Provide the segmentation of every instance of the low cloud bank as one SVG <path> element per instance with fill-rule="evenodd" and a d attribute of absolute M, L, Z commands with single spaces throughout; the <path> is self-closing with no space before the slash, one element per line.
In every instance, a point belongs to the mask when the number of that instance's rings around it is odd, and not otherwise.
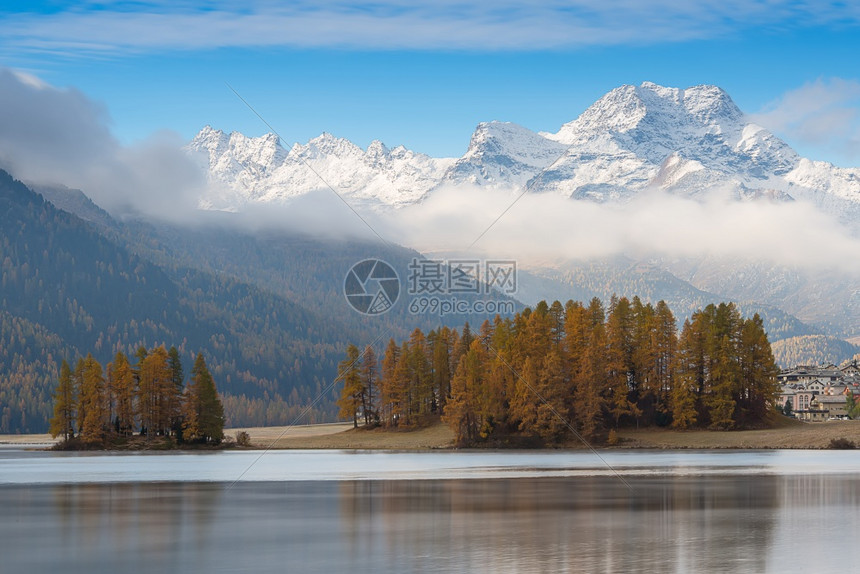
<path fill-rule="evenodd" d="M 510 192 L 458 187 L 438 190 L 423 204 L 407 208 L 382 220 L 386 232 L 398 240 L 425 252 L 462 253 L 483 233 L 470 251 L 490 256 L 511 257 L 540 264 L 568 260 L 586 260 L 624 254 L 635 258 L 662 257 L 712 257 L 736 259 L 740 262 L 764 261 L 779 265 L 812 269 L 838 269 L 856 272 L 850 264 L 860 252 L 860 240 L 834 218 L 803 202 L 737 201 L 717 196 L 704 200 L 694 200 L 657 192 L 644 193 L 625 204 L 600 204 L 543 194 L 525 195 L 495 222 L 517 196 Z"/>
<path fill-rule="evenodd" d="M 183 142 L 177 133 L 159 132 L 132 146 L 122 146 L 112 135 L 109 128 L 109 117 L 105 108 L 75 89 L 57 89 L 27 74 L 7 69 L 0 69 L 0 165 L 19 179 L 41 184 L 60 184 L 84 190 L 96 203 L 115 214 L 139 214 L 167 219 L 188 217 L 206 183 L 205 173 L 197 161 L 182 151 Z"/>
<path fill-rule="evenodd" d="M 298 197 L 284 205 L 244 203 L 238 213 L 220 217 L 199 211 L 199 198 L 222 196 L 229 205 L 232 191 L 207 189 L 205 162 L 182 149 L 184 142 L 175 134 L 163 131 L 133 146 L 123 146 L 111 135 L 107 111 L 75 89 L 58 89 L 17 71 L 0 69 L 0 164 L 18 178 L 42 184 L 60 184 L 81 189 L 98 204 L 117 216 L 144 216 L 189 225 L 212 221 L 229 222 L 251 230 L 278 230 L 324 237 L 390 241 L 426 252 L 511 258 L 534 265 L 600 258 L 623 254 L 637 258 L 664 257 L 717 257 L 817 270 L 832 269 L 857 273 L 854 263 L 860 250 L 858 234 L 804 202 L 736 201 L 715 195 L 705 200 L 693 200 L 656 192 L 645 193 L 624 204 L 599 204 L 546 194 L 527 194 L 511 205 L 520 191 L 502 191 L 470 186 L 445 187 L 435 190 L 423 202 L 403 209 L 380 212 L 358 204 L 348 204 L 320 183 L 321 191 Z"/>

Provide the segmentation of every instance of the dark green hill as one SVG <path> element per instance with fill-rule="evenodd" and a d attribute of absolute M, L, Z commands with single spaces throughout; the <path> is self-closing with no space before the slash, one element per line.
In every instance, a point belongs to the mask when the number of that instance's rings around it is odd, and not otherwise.
<path fill-rule="evenodd" d="M 7 173 L 0 171 L 0 298 L 4 319 L 31 329 L 34 350 L 39 339 L 52 342 L 36 354 L 44 359 L 30 363 L 33 375 L 27 401 L 43 401 L 50 394 L 59 361 L 92 351 L 100 361 L 107 362 L 118 349 L 131 353 L 138 345 L 176 345 L 187 359 L 198 350 L 205 354 L 225 399 L 231 424 L 283 423 L 303 405 L 310 403 L 334 376 L 345 341 L 359 339 L 353 329 L 330 314 L 322 315 L 259 287 L 196 269 L 159 266 L 136 254 L 120 241 L 111 241 L 90 224 L 53 206 Z M 9 394 L 0 397 L 0 412 L 29 412 L 25 425 L 16 414 L 0 419 L 0 432 L 37 431 L 47 428 L 45 405 L 15 404 Z M 254 399 L 277 405 L 260 420 L 241 408 Z M 0 379 L 21 368 L 21 361 L 5 360 L 0 367 Z M 332 414 L 333 392 L 322 399 L 316 417 Z M 4 351 L 16 353 L 9 341 L 3 339 Z"/>

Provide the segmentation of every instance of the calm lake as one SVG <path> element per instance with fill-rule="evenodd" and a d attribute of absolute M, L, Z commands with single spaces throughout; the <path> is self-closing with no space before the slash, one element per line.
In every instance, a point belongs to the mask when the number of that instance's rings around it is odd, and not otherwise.
<path fill-rule="evenodd" d="M 49 453 L 0 447 L 0 572 L 327 572 L 798 572 L 811 573 L 852 571 L 857 565 L 852 550 L 860 536 L 860 454 L 849 451 L 728 451 L 540 452 L 439 452 L 403 453 L 316 451 L 257 451 L 180 454 Z"/>

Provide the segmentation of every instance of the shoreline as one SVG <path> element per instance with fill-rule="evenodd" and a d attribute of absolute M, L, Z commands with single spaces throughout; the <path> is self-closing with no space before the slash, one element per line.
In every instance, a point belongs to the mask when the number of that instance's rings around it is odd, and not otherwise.
<path fill-rule="evenodd" d="M 790 419 L 781 419 L 772 428 L 749 430 L 725 431 L 695 430 L 675 430 L 659 428 L 623 429 L 618 431 L 620 443 L 616 445 L 592 444 L 596 449 L 623 450 L 655 449 L 666 450 L 706 450 L 747 449 L 770 450 L 828 449 L 832 439 L 845 439 L 855 443 L 860 449 L 860 421 L 834 421 L 806 423 Z M 353 429 L 351 423 L 335 423 L 323 432 L 315 432 L 314 425 L 304 428 L 266 427 L 235 429 L 248 432 L 254 447 L 272 449 L 396 450 L 424 450 L 455 449 L 453 432 L 443 423 L 437 422 L 431 425 L 415 429 Z M 590 448 L 576 438 L 572 438 L 563 444 L 534 450 L 581 450 Z M 475 445 L 475 449 L 507 450 L 505 446 Z M 339 432 L 333 430 L 338 424 L 344 429 Z"/>
<path fill-rule="evenodd" d="M 675 430 L 658 428 L 622 429 L 618 431 L 619 444 L 612 446 L 601 444 L 590 445 L 597 449 L 622 450 L 656 449 L 667 450 L 706 450 L 747 449 L 770 450 L 829 449 L 831 440 L 842 439 L 853 442 L 860 448 L 860 421 L 832 421 L 813 423 L 782 420 L 773 428 L 735 431 Z M 279 427 L 246 427 L 225 429 L 225 437 L 232 439 L 239 430 L 250 434 L 252 448 L 261 449 L 292 450 L 405 450 L 413 451 L 454 450 L 454 435 L 448 426 L 441 422 L 414 429 L 353 428 L 351 422 Z M 0 435 L 0 446 L 17 446 L 36 449 L 49 448 L 59 441 L 46 434 Z M 534 450 L 582 450 L 591 447 L 573 437 L 563 444 Z M 504 450 L 509 447 L 499 445 L 475 445 L 476 450 Z"/>

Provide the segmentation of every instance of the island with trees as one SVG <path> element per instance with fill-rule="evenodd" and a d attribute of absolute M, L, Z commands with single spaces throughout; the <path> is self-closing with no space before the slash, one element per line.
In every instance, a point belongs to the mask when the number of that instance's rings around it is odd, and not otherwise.
<path fill-rule="evenodd" d="M 187 385 L 179 353 L 175 347 L 160 346 L 147 350 L 144 346 L 137 349 L 134 365 L 122 351 L 104 368 L 91 354 L 78 360 L 73 370 L 65 360 L 61 364 L 58 384 L 54 394 L 54 414 L 49 423 L 52 437 L 62 436 L 61 449 L 96 448 L 163 448 L 196 445 L 219 445 L 224 437 L 224 423 L 223 408 L 213 380 L 202 354 L 197 354 Z"/>
<path fill-rule="evenodd" d="M 613 297 L 606 307 L 597 297 L 589 302 L 542 302 L 511 317 L 485 321 L 476 334 L 467 323 L 461 331 L 444 327 L 425 333 L 417 329 L 401 344 L 390 339 L 380 361 L 372 347 L 349 346 L 338 372 L 344 384 L 339 403 L 341 417 L 353 420 L 354 426 L 411 427 L 440 418 L 451 426 L 458 446 L 559 445 L 575 440 L 614 444 L 618 429 L 634 427 L 702 428 L 718 430 L 759 428 L 767 425 L 776 410 L 779 391 L 774 357 L 760 317 L 743 318 L 733 303 L 706 306 L 684 322 L 679 335 L 674 315 L 665 302 L 644 305 L 638 298 Z"/>

